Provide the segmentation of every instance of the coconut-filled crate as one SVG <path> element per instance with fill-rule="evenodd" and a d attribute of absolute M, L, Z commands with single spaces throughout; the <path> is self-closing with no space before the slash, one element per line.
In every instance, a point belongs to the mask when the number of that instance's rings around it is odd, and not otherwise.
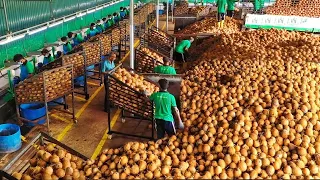
<path fill-rule="evenodd" d="M 15 96 L 17 115 L 19 120 L 26 123 L 31 123 L 37 125 L 46 118 L 48 131 L 49 131 L 49 124 L 48 103 L 56 99 L 70 95 L 72 95 L 72 110 L 71 112 L 64 109 L 56 109 L 58 110 L 71 115 L 75 123 L 76 121 L 74 111 L 74 100 L 73 69 L 73 65 L 66 65 L 54 69 L 45 71 L 35 75 L 21 82 L 15 86 Z M 42 104 L 45 108 L 45 114 L 37 119 L 27 119 L 22 116 L 21 112 L 22 110 L 21 105 L 23 106 L 25 104 Z"/>
<path fill-rule="evenodd" d="M 163 65 L 164 64 L 163 59 L 166 56 L 155 50 L 151 47 L 147 47 L 139 46 L 139 47 L 135 49 L 135 68 L 137 72 L 142 73 L 152 73 L 154 72 L 154 68 L 159 65 Z M 174 65 L 174 61 L 171 59 L 171 63 L 172 67 Z M 168 58 L 170 59 L 169 57 L 166 58 Z"/>
<path fill-rule="evenodd" d="M 153 92 L 157 92 L 159 89 L 158 85 L 138 74 L 132 70 L 127 68 L 123 68 L 121 64 L 105 75 L 105 110 L 108 112 L 109 138 L 111 138 L 113 133 L 136 137 L 154 139 L 154 104 L 145 96 L 150 96 Z M 130 118 L 130 120 L 144 120 L 148 121 L 152 123 L 151 137 L 143 136 L 117 131 L 111 128 L 111 104 L 121 109 L 122 111 L 122 122 L 125 123 L 125 118 Z M 129 116 L 125 115 L 125 111 L 131 115 Z"/>

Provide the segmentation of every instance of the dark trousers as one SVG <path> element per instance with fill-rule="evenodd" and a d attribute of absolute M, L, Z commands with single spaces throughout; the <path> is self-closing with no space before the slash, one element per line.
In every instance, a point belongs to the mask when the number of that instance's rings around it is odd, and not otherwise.
<path fill-rule="evenodd" d="M 174 60 L 178 62 L 186 62 L 188 57 L 188 53 L 187 52 L 183 53 L 174 52 L 173 57 Z"/>
<path fill-rule="evenodd" d="M 234 10 L 227 10 L 227 16 L 229 17 L 233 17 L 234 15 Z"/>
<path fill-rule="evenodd" d="M 158 139 L 160 139 L 164 137 L 166 132 L 169 136 L 175 135 L 176 134 L 174 123 L 173 121 L 167 121 L 160 119 L 156 119 L 157 138 Z"/>
<path fill-rule="evenodd" d="M 225 20 L 225 14 L 223 13 L 218 13 L 218 22 L 223 21 L 221 20 Z"/>

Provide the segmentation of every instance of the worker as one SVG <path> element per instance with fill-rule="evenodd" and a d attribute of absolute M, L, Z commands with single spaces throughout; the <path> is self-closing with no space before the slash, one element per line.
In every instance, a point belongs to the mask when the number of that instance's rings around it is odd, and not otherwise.
<path fill-rule="evenodd" d="M 235 2 L 238 0 L 227 0 L 227 16 L 232 18 L 234 16 L 235 4 Z"/>
<path fill-rule="evenodd" d="M 115 68 L 115 66 L 114 62 L 116 59 L 116 53 L 112 52 L 111 53 L 109 56 L 109 58 L 102 61 L 101 71 L 104 72 L 109 71 Z"/>
<path fill-rule="evenodd" d="M 129 16 L 129 12 L 128 8 L 124 8 L 124 12 L 126 13 L 126 16 Z"/>
<path fill-rule="evenodd" d="M 106 31 L 109 27 L 108 21 L 107 18 L 102 18 L 102 19 L 104 26 L 104 27 Z"/>
<path fill-rule="evenodd" d="M 126 12 L 125 12 L 123 7 L 120 7 L 120 18 L 123 19 L 125 18 L 126 14 Z"/>
<path fill-rule="evenodd" d="M 167 90 L 169 86 L 169 81 L 165 79 L 160 79 L 158 82 L 160 86 L 160 91 L 152 94 L 149 99 L 153 102 L 154 102 L 155 108 L 155 112 L 154 117 L 156 121 L 157 137 L 159 139 L 163 138 L 166 132 L 170 137 L 176 133 L 174 122 L 174 119 L 172 113 L 172 108 L 173 110 L 177 120 L 179 125 L 178 124 L 179 129 L 183 129 L 184 127 L 183 123 L 182 123 L 179 110 L 177 107 L 176 101 L 174 96 L 167 91 Z"/>
<path fill-rule="evenodd" d="M 155 67 L 154 70 L 155 73 L 163 74 L 176 75 L 176 71 L 171 65 L 170 67 L 170 62 L 169 58 L 165 57 L 163 59 L 164 65 L 160 65 Z"/>
<path fill-rule="evenodd" d="M 19 63 L 20 67 L 20 80 L 22 81 L 34 75 L 35 71 L 34 64 L 23 57 L 24 56 L 20 54 L 16 54 L 13 59 L 14 61 Z"/>
<path fill-rule="evenodd" d="M 91 23 L 90 28 L 88 29 L 86 33 L 88 38 L 92 37 L 98 34 L 99 34 L 99 32 L 96 28 L 95 25 L 96 27 L 95 23 Z"/>
<path fill-rule="evenodd" d="M 109 27 L 112 27 L 115 23 L 113 18 L 109 13 L 108 18 Z"/>
<path fill-rule="evenodd" d="M 70 32 L 66 35 L 68 35 L 68 38 L 73 40 L 72 47 L 74 47 L 82 43 L 83 41 L 84 43 L 84 39 L 81 33 L 76 33 Z"/>
<path fill-rule="evenodd" d="M 57 51 L 55 58 L 57 59 L 61 57 L 62 56 L 62 52 L 61 51 Z"/>
<path fill-rule="evenodd" d="M 63 44 L 63 53 L 65 54 L 69 53 L 72 49 L 72 45 L 71 44 L 68 40 L 68 38 L 64 36 L 64 37 L 61 38 L 61 40 Z"/>
<path fill-rule="evenodd" d="M 217 0 L 216 4 L 217 2 L 218 12 L 218 28 L 223 28 L 224 26 L 224 22 L 226 10 L 227 0 Z"/>
<path fill-rule="evenodd" d="M 191 36 L 190 39 L 184 40 L 182 41 L 176 46 L 174 54 L 174 60 L 180 62 L 186 62 L 186 60 L 188 56 L 187 52 L 191 45 L 191 44 L 194 40 L 193 36 L 192 38 Z"/>
<path fill-rule="evenodd" d="M 43 65 L 48 65 L 46 64 L 50 63 L 54 61 L 54 57 L 50 54 L 49 50 L 45 49 L 44 48 L 41 52 L 41 53 L 44 57 L 43 61 Z"/>
<path fill-rule="evenodd" d="M 97 23 L 96 28 L 99 33 L 101 33 L 105 31 L 105 27 L 101 20 L 97 20 Z"/>
<path fill-rule="evenodd" d="M 114 12 L 113 15 L 114 22 L 117 26 L 120 20 L 118 13 Z"/>

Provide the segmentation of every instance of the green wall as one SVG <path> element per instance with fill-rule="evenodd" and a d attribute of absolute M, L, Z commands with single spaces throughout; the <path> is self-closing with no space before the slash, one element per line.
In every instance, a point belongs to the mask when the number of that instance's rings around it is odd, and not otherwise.
<path fill-rule="evenodd" d="M 15 54 L 20 53 L 24 55 L 28 52 L 35 51 L 39 49 L 43 48 L 45 43 L 51 43 L 55 42 L 60 38 L 65 35 L 70 31 L 78 30 L 86 26 L 90 25 L 90 23 L 107 16 L 108 14 L 112 14 L 114 12 L 118 12 L 120 7 L 129 5 L 129 0 L 125 0 L 125 1 L 118 3 L 90 14 L 86 15 L 81 18 L 77 18 L 68 22 L 62 24 L 48 29 L 33 35 L 28 35 L 23 39 L 12 42 L 5 45 L 0 45 L 0 68 L 4 68 L 4 61 L 12 59 Z"/>

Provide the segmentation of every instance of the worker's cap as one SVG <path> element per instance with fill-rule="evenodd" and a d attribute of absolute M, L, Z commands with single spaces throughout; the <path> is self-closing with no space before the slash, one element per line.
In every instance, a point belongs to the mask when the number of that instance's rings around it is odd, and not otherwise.
<path fill-rule="evenodd" d="M 61 41 L 64 41 L 62 42 L 67 41 L 67 37 L 65 36 L 61 38 Z"/>
<path fill-rule="evenodd" d="M 171 59 L 167 58 L 169 57 L 164 57 L 163 60 L 165 62 L 171 62 Z"/>
<path fill-rule="evenodd" d="M 160 86 L 161 89 L 164 90 L 168 89 L 169 85 L 169 81 L 166 79 L 160 79 L 158 82 Z"/>
<path fill-rule="evenodd" d="M 46 48 L 41 51 L 42 54 L 46 54 L 49 53 L 49 49 L 48 51 Z"/>
<path fill-rule="evenodd" d="M 72 32 L 68 32 L 67 36 L 70 38 L 72 38 L 72 37 L 74 33 Z"/>
<path fill-rule="evenodd" d="M 15 62 L 19 62 L 20 60 L 24 59 L 23 55 L 21 54 L 16 54 L 13 59 Z"/>

